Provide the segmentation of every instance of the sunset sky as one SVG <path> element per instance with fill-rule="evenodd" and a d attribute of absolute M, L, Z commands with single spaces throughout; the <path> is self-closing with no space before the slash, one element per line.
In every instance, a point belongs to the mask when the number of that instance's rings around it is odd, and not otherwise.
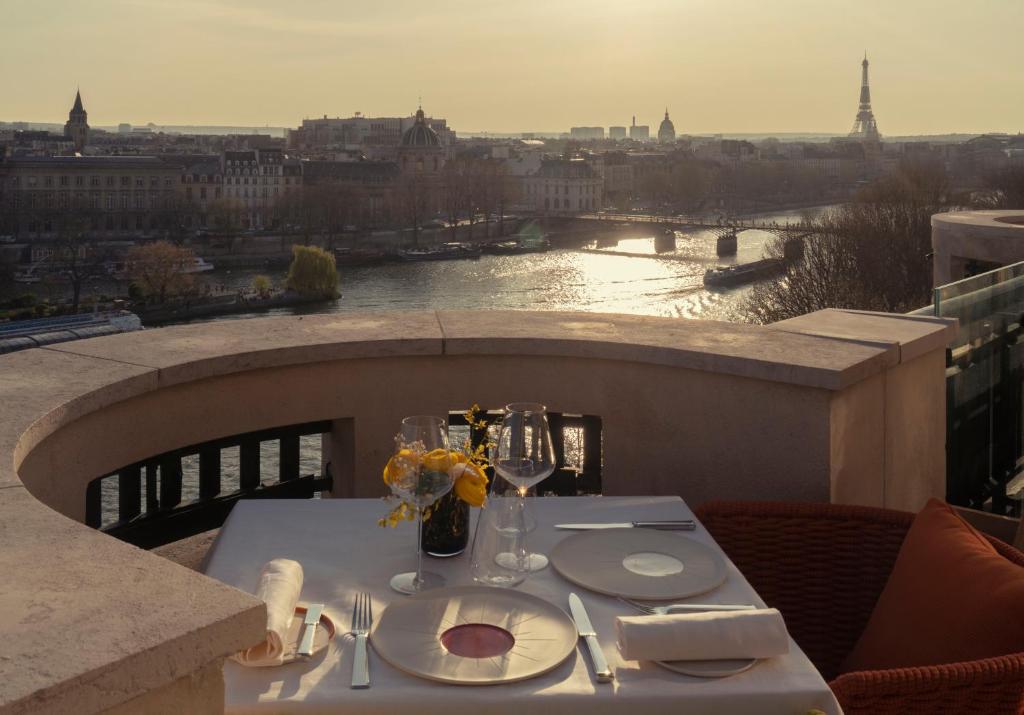
<path fill-rule="evenodd" d="M 0 0 L 0 120 L 64 122 L 78 84 L 92 125 L 131 123 L 295 126 L 306 116 L 409 115 L 421 94 L 427 114 L 446 117 L 456 131 L 567 131 L 571 125 L 628 125 L 632 115 L 655 129 L 667 105 L 679 133 L 798 132 L 847 132 L 856 114 L 862 53 L 870 54 L 875 115 L 883 135 L 1024 130 L 1024 43 L 1017 37 L 1024 24 L 1024 0 L 646 0 L 642 2 L 587 0 L 388 0 L 381 2 L 325 0 Z"/>

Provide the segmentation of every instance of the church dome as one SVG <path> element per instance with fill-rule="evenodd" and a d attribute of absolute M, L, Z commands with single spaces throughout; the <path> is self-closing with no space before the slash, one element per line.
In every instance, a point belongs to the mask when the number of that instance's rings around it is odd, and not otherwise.
<path fill-rule="evenodd" d="M 668 111 L 666 108 L 665 116 L 659 127 L 658 134 L 658 140 L 661 142 L 671 142 L 675 140 L 676 133 L 672 121 L 670 120 Z"/>
<path fill-rule="evenodd" d="M 441 143 L 437 133 L 426 123 L 423 109 L 419 108 L 416 114 L 416 119 L 414 125 L 404 132 L 401 141 L 401 146 L 406 147 L 440 147 Z"/>

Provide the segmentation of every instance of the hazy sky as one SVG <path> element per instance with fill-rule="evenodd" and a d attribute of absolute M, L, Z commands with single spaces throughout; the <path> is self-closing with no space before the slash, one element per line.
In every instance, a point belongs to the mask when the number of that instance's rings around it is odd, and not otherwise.
<path fill-rule="evenodd" d="M 305 116 L 409 115 L 421 94 L 427 114 L 446 117 L 457 131 L 566 131 L 570 125 L 628 125 L 632 114 L 655 129 L 667 104 L 678 132 L 848 132 L 856 113 L 863 51 L 870 53 L 875 114 L 883 135 L 1024 130 L 1024 0 L 515 0 L 277 0 L 0 0 L 0 120 L 64 121 L 78 83 L 92 124 L 141 123 L 296 126 Z"/>

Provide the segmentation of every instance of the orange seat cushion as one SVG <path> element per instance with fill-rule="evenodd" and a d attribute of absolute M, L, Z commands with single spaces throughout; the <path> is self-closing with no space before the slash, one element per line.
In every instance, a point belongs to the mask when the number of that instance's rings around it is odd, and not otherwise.
<path fill-rule="evenodd" d="M 965 521 L 948 504 L 932 499 L 915 518 L 900 549 L 893 570 L 862 635 L 841 667 L 841 672 L 946 664 L 998 656 L 1024 651 L 1024 569 L 1002 557 L 985 537 Z"/>

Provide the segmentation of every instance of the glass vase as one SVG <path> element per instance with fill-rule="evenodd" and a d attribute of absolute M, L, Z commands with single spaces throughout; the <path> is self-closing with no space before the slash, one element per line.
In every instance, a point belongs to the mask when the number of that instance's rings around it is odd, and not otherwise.
<path fill-rule="evenodd" d="M 426 555 L 437 558 L 447 558 L 459 555 L 467 548 L 469 536 L 470 509 L 468 504 L 460 499 L 452 490 L 434 504 L 429 517 L 422 525 L 422 549 Z"/>

